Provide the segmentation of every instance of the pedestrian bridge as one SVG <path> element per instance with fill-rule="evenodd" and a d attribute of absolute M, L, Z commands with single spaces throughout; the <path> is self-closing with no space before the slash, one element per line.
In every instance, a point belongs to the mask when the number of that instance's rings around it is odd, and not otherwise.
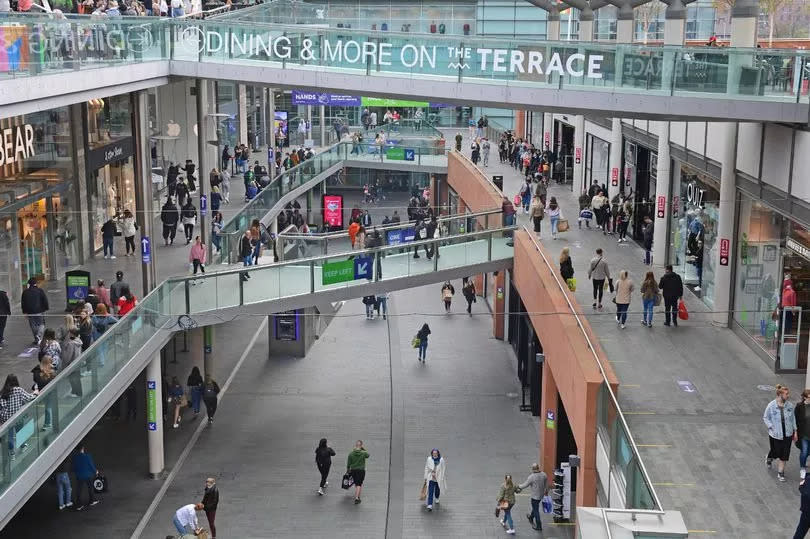
<path fill-rule="evenodd" d="M 192 327 L 222 323 L 240 316 L 267 315 L 290 310 L 430 284 L 511 267 L 513 260 L 511 237 L 515 227 L 505 227 L 397 245 L 203 274 L 200 278 L 185 277 L 168 279 L 157 287 L 44 389 L 37 399 L 0 427 L 0 529 L 51 474 L 55 468 L 86 434 L 168 341 L 173 332 Z M 80 370 L 93 373 L 86 379 L 82 398 L 72 398 L 69 377 Z M 413 259 L 410 247 L 424 250 L 425 246 L 438 251 L 438 257 Z M 27 443 L 27 449 L 17 451 L 16 458 L 12 460 L 7 449 L 12 429 L 18 446 Z M 46 407 L 53 409 L 52 430 L 42 431 Z"/>
<path fill-rule="evenodd" d="M 323 24 L 278 24 L 262 22 L 263 4 L 205 20 L 144 18 L 93 19 L 84 15 L 57 20 L 43 16 L 20 14 L 4 17 L 0 30 L 8 46 L 0 57 L 0 117 L 168 83 L 169 76 L 238 81 L 281 88 L 297 88 L 356 95 L 397 97 L 452 104 L 521 109 L 552 109 L 559 112 L 599 114 L 609 116 L 679 120 L 760 121 L 806 123 L 808 119 L 808 52 L 799 50 L 654 46 L 584 42 L 558 42 L 328 28 Z"/>

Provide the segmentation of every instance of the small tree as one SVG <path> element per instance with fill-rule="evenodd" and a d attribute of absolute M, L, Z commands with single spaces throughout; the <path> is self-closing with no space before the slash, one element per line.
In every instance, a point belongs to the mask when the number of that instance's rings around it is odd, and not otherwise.
<path fill-rule="evenodd" d="M 783 7 L 792 0 L 759 0 L 759 4 L 760 12 L 767 16 L 768 24 L 768 46 L 772 48 L 773 42 L 776 16 Z M 735 4 L 735 0 L 713 0 L 714 7 L 719 10 L 726 11 L 730 11 Z"/>
<path fill-rule="evenodd" d="M 648 42 L 649 34 L 654 26 L 660 19 L 660 17 L 666 6 L 659 0 L 654 0 L 640 6 L 635 9 L 635 19 L 641 23 L 642 37 L 642 43 L 646 45 Z"/>

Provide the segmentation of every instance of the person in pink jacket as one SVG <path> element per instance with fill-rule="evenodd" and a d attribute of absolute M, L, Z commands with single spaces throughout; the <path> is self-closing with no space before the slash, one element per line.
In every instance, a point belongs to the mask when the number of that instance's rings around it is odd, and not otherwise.
<path fill-rule="evenodd" d="M 202 242 L 200 236 L 196 236 L 194 243 L 191 248 L 189 256 L 189 262 L 193 267 L 193 274 L 196 275 L 199 269 L 203 273 L 205 273 L 204 265 L 206 261 L 206 257 L 207 251 L 205 246 Z M 192 284 L 196 284 L 195 280 Z"/>

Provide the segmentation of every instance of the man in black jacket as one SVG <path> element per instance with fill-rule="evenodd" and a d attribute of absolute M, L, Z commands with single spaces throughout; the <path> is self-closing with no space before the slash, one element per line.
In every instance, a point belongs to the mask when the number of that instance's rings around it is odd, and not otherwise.
<path fill-rule="evenodd" d="M 250 266 L 252 263 L 252 259 L 254 247 L 251 242 L 251 233 L 248 228 L 240 240 L 239 247 L 239 255 L 243 262 L 243 266 Z M 240 277 L 242 281 L 247 281 L 250 277 L 247 271 L 240 273 Z"/>
<path fill-rule="evenodd" d="M 645 247 L 645 257 L 644 262 L 647 266 L 652 264 L 652 249 L 654 237 L 654 223 L 649 216 L 644 216 L 644 226 L 642 230 L 644 249 Z"/>
<path fill-rule="evenodd" d="M 4 344 L 4 333 L 8 317 L 11 313 L 9 299 L 6 291 L 0 289 L 0 349 L 2 349 Z"/>
<path fill-rule="evenodd" d="M 43 314 L 49 310 L 48 300 L 44 291 L 37 286 L 37 280 L 33 277 L 28 280 L 28 288 L 22 293 L 21 302 L 22 312 L 27 315 L 29 325 L 34 337 L 34 345 L 38 346 L 41 340 L 45 327 Z"/>
<path fill-rule="evenodd" d="M 805 478 L 800 482 L 799 491 L 801 496 L 800 500 L 800 519 L 796 530 L 793 539 L 804 539 L 808 531 L 810 531 L 810 480 Z"/>
<path fill-rule="evenodd" d="M 162 233 L 165 245 L 173 244 L 180 216 L 178 208 L 174 203 L 171 197 L 168 197 L 161 210 L 160 218 L 163 225 L 163 231 Z"/>
<path fill-rule="evenodd" d="M 659 284 L 659 289 L 661 289 L 665 305 L 665 326 L 670 326 L 670 317 L 672 320 L 672 324 L 677 327 L 678 315 L 678 301 L 683 295 L 683 286 L 681 278 L 678 274 L 674 273 L 672 265 L 667 265 L 665 269 L 665 273 L 661 278 Z"/>
<path fill-rule="evenodd" d="M 219 500 L 219 495 L 217 486 L 213 477 L 208 477 L 206 481 L 204 496 L 201 503 L 206 514 L 210 529 L 211 535 L 211 539 L 216 539 L 216 531 L 215 520 L 216 512 Z"/>
<path fill-rule="evenodd" d="M 130 288 L 129 284 L 123 280 L 124 274 L 120 270 L 116 272 L 116 280 L 111 285 L 109 291 L 110 302 L 112 306 L 116 306 L 120 297 L 123 295 L 124 290 Z"/>

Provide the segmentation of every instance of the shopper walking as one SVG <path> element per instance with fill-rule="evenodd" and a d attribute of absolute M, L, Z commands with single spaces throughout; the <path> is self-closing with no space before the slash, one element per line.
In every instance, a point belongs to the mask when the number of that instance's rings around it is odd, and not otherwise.
<path fill-rule="evenodd" d="M 564 280 L 565 279 L 567 285 L 572 289 L 571 283 L 568 281 L 573 278 L 575 272 L 574 271 L 570 254 L 570 248 L 566 246 L 562 250 L 560 256 L 559 262 L 560 266 L 560 273 Z"/>
<path fill-rule="evenodd" d="M 187 380 L 187 386 L 189 394 L 191 398 L 191 407 L 195 415 L 199 414 L 202 397 L 204 383 L 198 367 L 194 365 Z"/>
<path fill-rule="evenodd" d="M 54 477 L 57 487 L 58 507 L 60 511 L 73 506 L 71 480 L 69 474 L 71 468 L 70 465 L 70 461 L 66 458 L 60 463 L 55 472 Z"/>
<path fill-rule="evenodd" d="M 652 328 L 653 312 L 653 307 L 658 303 L 660 303 L 660 297 L 658 294 L 658 285 L 652 271 L 648 271 L 645 276 L 645 278 L 641 285 L 640 290 L 642 295 L 643 313 L 642 325 Z"/>
<path fill-rule="evenodd" d="M 491 143 L 487 138 L 483 138 L 481 144 L 482 164 L 484 167 L 488 167 L 489 156 L 491 149 Z"/>
<path fill-rule="evenodd" d="M 161 210 L 160 218 L 162 223 L 162 236 L 164 240 L 164 244 L 168 246 L 173 243 L 176 233 L 177 227 L 180 217 L 180 213 L 171 196 L 169 196 L 163 206 Z"/>
<path fill-rule="evenodd" d="M 177 377 L 173 375 L 168 390 L 168 399 L 173 411 L 173 428 L 176 429 L 179 427 L 181 420 L 181 409 L 184 393 L 182 386 L 181 386 Z"/>
<path fill-rule="evenodd" d="M 364 448 L 362 440 L 357 440 L 354 448 L 349 454 L 347 458 L 347 471 L 351 476 L 353 480 L 355 489 L 355 495 L 354 504 L 361 504 L 361 499 L 362 489 L 365 477 L 366 460 L 370 457 L 368 451 Z"/>
<path fill-rule="evenodd" d="M 799 487 L 800 499 L 800 519 L 795 533 L 792 539 L 804 539 L 810 529 L 810 480 L 804 479 L 800 483 Z"/>
<path fill-rule="evenodd" d="M 434 502 L 439 505 L 439 499 L 442 492 L 446 492 L 446 464 L 439 450 L 434 447 L 427 458 L 424 471 L 424 480 L 427 486 L 426 510 L 432 511 Z"/>
<path fill-rule="evenodd" d="M 92 457 L 86 450 L 85 446 L 81 444 L 78 449 L 78 452 L 73 456 L 72 465 L 73 471 L 77 481 L 77 491 L 76 502 L 78 506 L 76 511 L 81 511 L 88 507 L 98 504 L 100 500 L 96 499 L 92 482 L 98 472 L 97 468 Z M 83 505 L 82 502 L 82 491 L 87 489 L 88 495 L 88 503 Z"/>
<path fill-rule="evenodd" d="M 556 197 L 551 197 L 548 206 L 548 213 L 550 218 L 552 239 L 555 240 L 557 239 L 558 227 L 558 223 L 562 216 L 561 209 L 557 202 Z"/>
<path fill-rule="evenodd" d="M 190 250 L 189 257 L 189 263 L 193 271 L 193 275 L 196 276 L 199 269 L 204 275 L 205 271 L 205 267 L 207 252 L 206 246 L 202 242 L 200 236 L 196 236 L 195 241 Z M 197 281 L 193 279 L 192 284 L 196 285 Z"/>
<path fill-rule="evenodd" d="M 427 323 L 424 323 L 421 329 L 417 332 L 416 336 L 419 341 L 418 350 L 418 360 L 424 363 L 426 359 L 426 352 L 428 344 L 428 336 L 432 333 Z"/>
<path fill-rule="evenodd" d="M 665 273 L 661 278 L 658 286 L 662 293 L 665 307 L 665 326 L 670 326 L 670 321 L 676 328 L 678 325 L 678 303 L 683 295 L 683 284 L 680 276 L 674 272 L 672 264 L 665 267 Z"/>
<path fill-rule="evenodd" d="M 33 277 L 28 280 L 28 288 L 24 290 L 21 296 L 21 308 L 23 313 L 27 316 L 28 322 L 34 338 L 33 345 L 38 346 L 42 338 L 43 333 L 45 329 L 44 315 L 49 309 L 49 305 L 47 297 L 44 291 L 37 286 L 37 280 Z"/>
<path fill-rule="evenodd" d="M 652 265 L 652 251 L 654 235 L 654 223 L 649 216 L 644 216 L 644 225 L 642 230 L 645 253 L 644 263 L 647 265 Z"/>
<path fill-rule="evenodd" d="M 530 487 L 531 512 L 526 515 L 528 520 L 531 522 L 534 530 L 542 530 L 540 507 L 543 497 L 548 494 L 548 478 L 546 473 L 541 470 L 539 464 L 535 463 L 531 465 L 531 473 L 524 482 L 517 487 L 518 492 Z"/>
<path fill-rule="evenodd" d="M 242 260 L 244 268 L 252 265 L 253 252 L 254 248 L 252 244 L 252 235 L 250 229 L 246 229 L 240 240 L 239 247 L 239 255 Z M 240 274 L 240 278 L 243 282 L 248 280 L 250 277 L 249 272 L 245 271 Z"/>
<path fill-rule="evenodd" d="M 539 192 L 535 192 L 530 204 L 529 214 L 533 224 L 533 229 L 539 241 L 541 237 L 541 226 L 545 213 L 545 204 Z"/>
<path fill-rule="evenodd" d="M 197 210 L 192 202 L 191 197 L 188 197 L 185 204 L 183 206 L 181 212 L 181 218 L 184 229 L 185 236 L 187 241 L 187 245 L 191 243 L 195 226 L 197 221 Z"/>
<path fill-rule="evenodd" d="M 67 367 L 81 355 L 82 345 L 78 328 L 74 327 L 68 331 L 66 335 L 62 340 L 60 344 L 62 352 L 62 370 L 67 369 Z M 81 379 L 81 368 L 76 368 L 69 374 L 69 381 L 71 388 L 71 392 L 67 397 L 80 398 L 83 394 Z"/>
<path fill-rule="evenodd" d="M 220 391 L 220 388 L 210 374 L 206 374 L 203 387 L 202 398 L 204 404 L 205 404 L 209 425 L 213 423 L 214 416 L 218 405 L 218 395 Z"/>
<path fill-rule="evenodd" d="M 117 305 L 117 312 L 120 318 L 124 316 L 133 309 L 137 304 L 137 299 L 131 292 L 128 286 L 123 289 L 121 295 L 118 300 Z"/>
<path fill-rule="evenodd" d="M 41 355 L 40 362 L 31 370 L 34 390 L 42 391 L 55 377 L 55 370 L 53 366 L 53 362 L 51 357 L 47 355 Z M 52 421 L 53 401 L 56 394 L 52 392 L 46 397 L 42 397 L 46 399 L 44 410 L 44 418 L 43 425 L 41 429 L 43 431 L 48 430 L 52 428 Z"/>
<path fill-rule="evenodd" d="M 618 222 L 618 236 L 617 243 L 627 242 L 626 234 L 628 227 L 632 217 L 633 206 L 632 201 L 628 199 L 619 207 L 617 220 Z"/>
<path fill-rule="evenodd" d="M 114 240 L 115 236 L 118 231 L 117 227 L 112 217 L 109 217 L 102 225 L 100 230 L 102 235 L 103 253 L 105 259 L 115 259 L 114 252 Z"/>
<path fill-rule="evenodd" d="M 532 197 L 532 187 L 531 178 L 526 178 L 525 182 L 520 189 L 519 194 L 521 200 L 521 204 L 524 210 L 524 214 L 529 214 L 530 205 Z"/>
<path fill-rule="evenodd" d="M 789 388 L 777 383 L 776 390 L 776 398 L 767 405 L 763 416 L 763 420 L 768 430 L 770 450 L 766 458 L 767 469 L 772 469 L 773 460 L 777 460 L 777 475 L 780 482 L 786 481 L 784 473 L 785 465 L 789 458 L 792 443 L 798 440 L 798 435 L 796 430 L 795 411 L 794 404 L 789 400 Z"/>
<path fill-rule="evenodd" d="M 800 467 L 800 478 L 805 480 L 806 472 L 806 464 L 808 456 L 810 453 L 810 389 L 804 389 L 801 394 L 801 401 L 795 406 L 795 420 L 798 439 L 797 444 L 800 450 L 800 455 L 799 459 Z"/>
<path fill-rule="evenodd" d="M 121 223 L 121 232 L 125 239 L 126 255 L 124 256 L 134 256 L 136 251 L 135 241 L 135 237 L 138 225 L 134 216 L 129 209 L 125 209 Z"/>
<path fill-rule="evenodd" d="M 315 457 L 316 465 L 321 476 L 319 487 L 317 493 L 321 496 L 325 494 L 324 490 L 328 485 L 328 477 L 332 462 L 332 457 L 336 455 L 335 451 L 327 445 L 327 438 L 322 438 L 319 442 L 319 444 L 315 451 Z"/>
<path fill-rule="evenodd" d="M 473 303 L 477 301 L 476 296 L 476 291 L 475 286 L 472 280 L 468 279 L 463 285 L 462 292 L 464 296 L 467 303 L 467 311 L 471 316 L 471 307 Z"/>
<path fill-rule="evenodd" d="M 204 496 L 201 502 L 209 524 L 211 539 L 216 539 L 216 528 L 215 521 L 219 500 L 219 493 L 214 477 L 208 477 L 205 482 Z"/>
<path fill-rule="evenodd" d="M 511 511 L 515 504 L 515 494 L 516 488 L 513 482 L 511 475 L 507 474 L 504 479 L 504 481 L 500 487 L 497 499 L 498 507 L 504 514 L 500 521 L 501 525 L 505 528 L 507 534 L 514 535 L 515 533 L 514 523 L 512 518 Z"/>
<path fill-rule="evenodd" d="M 610 287 L 610 291 L 613 292 L 612 280 L 610 280 L 609 266 L 603 257 L 603 252 L 601 248 L 595 250 L 596 256 L 591 259 L 588 274 L 588 278 L 592 281 L 593 289 L 593 302 L 592 307 L 601 310 L 603 293 L 606 279 L 608 280 Z"/>
<path fill-rule="evenodd" d="M 449 314 L 451 311 L 451 306 L 452 298 L 456 291 L 450 281 L 446 281 L 443 285 L 441 289 L 441 296 L 443 303 L 444 301 L 445 312 Z"/>
<path fill-rule="evenodd" d="M 617 308 L 616 320 L 621 329 L 625 329 L 628 309 L 631 302 L 631 297 L 636 285 L 629 278 L 628 270 L 621 270 L 617 281 L 615 287 L 616 292 L 615 301 Z"/>
<path fill-rule="evenodd" d="M 3 349 L 5 343 L 4 338 L 4 333 L 8 318 L 11 314 L 11 309 L 9 299 L 6 290 L 0 290 L 0 350 Z"/>

